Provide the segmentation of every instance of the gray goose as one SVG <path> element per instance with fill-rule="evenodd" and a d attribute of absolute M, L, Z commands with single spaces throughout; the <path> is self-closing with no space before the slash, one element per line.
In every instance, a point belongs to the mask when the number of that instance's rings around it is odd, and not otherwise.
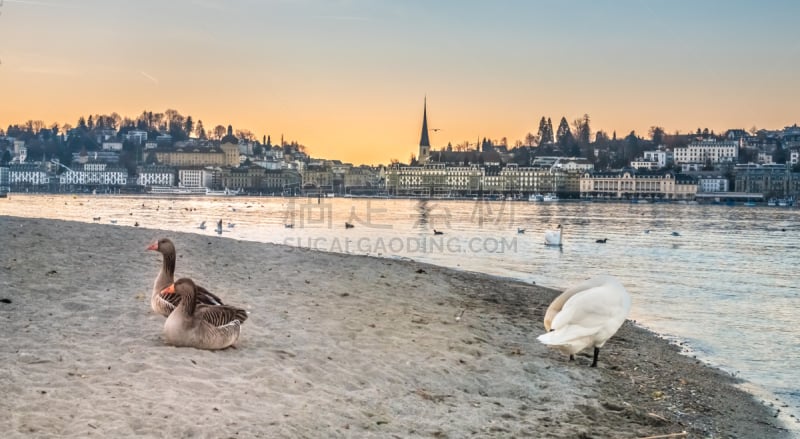
<path fill-rule="evenodd" d="M 152 250 L 161 253 L 163 257 L 162 267 L 154 282 L 151 298 L 151 307 L 153 311 L 166 317 L 175 309 L 181 299 L 179 295 L 174 294 L 168 295 L 162 294 L 162 290 L 174 282 L 174 276 L 176 260 L 176 253 L 174 244 L 169 238 L 162 238 L 147 247 L 147 250 Z M 221 299 L 203 287 L 197 286 L 198 292 L 195 296 L 199 303 L 210 305 L 223 305 Z"/>
<path fill-rule="evenodd" d="M 161 292 L 166 295 L 176 295 L 182 298 L 177 307 L 168 317 L 164 326 L 164 336 L 167 343 L 174 346 L 211 350 L 224 349 L 233 345 L 239 337 L 241 324 L 249 317 L 246 310 L 227 305 L 217 305 L 213 306 L 198 304 L 196 299 L 197 287 L 190 278 L 180 278 Z"/>

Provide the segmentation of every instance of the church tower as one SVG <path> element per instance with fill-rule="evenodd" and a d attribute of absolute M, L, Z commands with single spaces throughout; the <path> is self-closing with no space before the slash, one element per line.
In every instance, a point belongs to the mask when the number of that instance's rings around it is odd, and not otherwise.
<path fill-rule="evenodd" d="M 422 163 L 426 161 L 430 154 L 430 144 L 428 132 L 427 121 L 427 110 L 426 97 L 424 103 L 423 116 L 422 129 L 420 142 L 419 146 L 419 150 L 418 161 Z"/>

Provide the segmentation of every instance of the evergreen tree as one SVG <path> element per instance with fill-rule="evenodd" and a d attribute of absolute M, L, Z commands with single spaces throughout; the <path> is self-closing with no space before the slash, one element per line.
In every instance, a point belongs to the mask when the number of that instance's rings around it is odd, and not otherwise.
<path fill-rule="evenodd" d="M 198 121 L 195 127 L 195 130 L 197 138 L 201 140 L 207 140 L 207 135 L 204 129 L 203 125 L 202 120 L 198 120 Z"/>
<path fill-rule="evenodd" d="M 551 120 L 548 116 L 547 121 L 547 137 L 542 139 L 543 144 L 544 143 L 554 143 L 555 139 L 554 138 L 554 134 L 553 125 Z"/>
<path fill-rule="evenodd" d="M 543 115 L 539 124 L 538 132 L 539 144 L 544 144 L 552 142 L 552 135 L 551 128 L 548 127 L 548 122 Z"/>
<path fill-rule="evenodd" d="M 560 121 L 556 135 L 556 140 L 558 144 L 562 146 L 566 146 L 571 139 L 572 141 L 573 137 L 569 125 L 565 117 L 562 117 L 561 121 Z"/>
<path fill-rule="evenodd" d="M 184 125 L 184 130 L 187 136 L 191 136 L 194 130 L 194 124 L 191 116 L 189 114 L 186 119 Z"/>

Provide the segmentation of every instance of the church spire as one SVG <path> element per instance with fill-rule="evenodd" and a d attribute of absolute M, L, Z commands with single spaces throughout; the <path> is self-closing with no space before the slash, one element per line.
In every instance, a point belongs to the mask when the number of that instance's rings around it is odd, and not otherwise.
<path fill-rule="evenodd" d="M 427 98 L 425 97 L 424 103 L 422 129 L 420 142 L 419 147 L 419 155 L 418 160 L 423 161 L 429 156 L 430 152 L 430 144 L 428 132 L 427 121 Z"/>

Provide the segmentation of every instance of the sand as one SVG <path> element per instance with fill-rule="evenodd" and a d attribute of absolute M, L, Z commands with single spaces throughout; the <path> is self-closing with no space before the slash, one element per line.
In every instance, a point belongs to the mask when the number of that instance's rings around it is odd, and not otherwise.
<path fill-rule="evenodd" d="M 406 437 L 464 438 L 469 437 L 633 438 L 687 432 L 687 437 L 790 438 L 774 416 L 776 411 L 738 388 L 736 379 L 681 353 L 679 348 L 628 321 L 601 352 L 599 368 L 588 368 L 591 358 L 580 354 L 575 362 L 537 342 L 546 305 L 559 292 L 530 284 L 405 261 L 334 254 L 221 238 L 127 227 L 61 221 L 0 217 L 0 300 L 0 320 L 3 341 L 0 347 L 0 429 L 5 437 L 265 437 L 269 438 Z M 149 292 L 160 265 L 160 255 L 144 248 L 162 235 L 172 238 L 178 250 L 177 275 L 191 277 L 230 303 L 251 311 L 235 349 L 214 352 L 166 346 L 162 338 L 163 318 L 149 310 Z"/>

